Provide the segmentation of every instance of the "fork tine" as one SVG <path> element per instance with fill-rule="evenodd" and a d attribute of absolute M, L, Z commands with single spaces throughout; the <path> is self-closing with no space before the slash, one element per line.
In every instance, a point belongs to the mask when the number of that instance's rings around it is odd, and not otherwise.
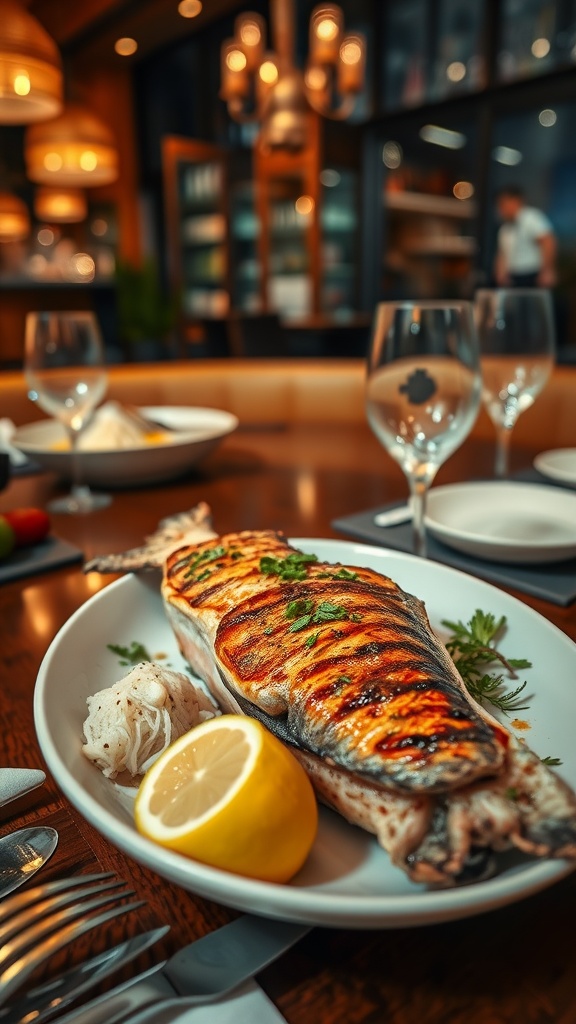
<path fill-rule="evenodd" d="M 0 947 L 0 972 L 4 971 L 13 959 L 23 954 L 29 947 L 37 944 L 44 936 L 56 931 L 70 922 L 74 922 L 89 910 L 94 910 L 106 903 L 117 902 L 125 897 L 134 895 L 133 890 L 126 889 L 121 892 L 113 892 L 97 893 L 92 899 L 76 903 L 71 906 L 56 908 L 54 912 L 46 916 L 42 915 L 39 920 L 30 919 L 22 930 L 18 930 L 13 936 Z M 0 984 L 4 974 L 0 973 Z"/>
<path fill-rule="evenodd" d="M 68 879 L 46 883 L 27 890 L 21 891 L 3 901 L 0 907 L 0 926 L 12 915 L 43 898 L 80 885 L 98 881 L 113 877 L 113 872 L 86 875 L 79 875 Z"/>
<path fill-rule="evenodd" d="M 118 971 L 150 948 L 169 932 L 169 926 L 161 926 L 152 930 L 125 940 L 111 949 L 107 949 L 57 975 L 39 983 L 36 987 L 26 990 L 19 1000 L 0 1010 L 0 1023 L 5 1024 L 43 1024 L 61 1012 L 81 995 L 85 995 L 113 973 Z"/>
<path fill-rule="evenodd" d="M 74 939 L 104 923 L 144 905 L 146 901 L 138 901 L 111 908 L 95 916 L 89 914 L 67 923 L 57 931 L 52 933 L 10 965 L 0 976 L 0 1005 L 4 1005 L 6 1001 L 22 984 L 26 979 L 39 965 Z M 123 893 L 106 898 L 119 898 L 127 894 Z M 85 910 L 91 904 L 84 904 L 81 909 Z M 92 903 L 104 902 L 103 898 Z"/>
<path fill-rule="evenodd" d="M 86 897 L 97 895 L 106 891 L 119 888 L 125 884 L 122 880 L 111 878 L 111 880 L 102 885 L 98 884 L 80 888 L 66 887 L 60 892 L 50 896 L 43 898 L 14 914 L 0 928 L 0 947 L 3 948 L 13 936 L 20 934 L 29 926 L 45 918 L 50 914 L 74 902 L 78 903 Z M 43 887 L 38 887 L 37 891 L 39 898 L 43 896 Z M 0 953 L 0 966 L 2 958 Z"/>

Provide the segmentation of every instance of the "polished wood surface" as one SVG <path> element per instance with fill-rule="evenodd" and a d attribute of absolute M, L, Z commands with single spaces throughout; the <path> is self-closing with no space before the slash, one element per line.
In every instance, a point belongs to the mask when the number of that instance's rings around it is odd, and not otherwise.
<path fill-rule="evenodd" d="M 259 981 L 290 1024 L 559 1024 L 576 1024 L 576 953 L 574 945 L 576 874 L 552 887 L 506 908 L 459 921 L 420 928 L 366 931 L 316 928 L 286 956 L 259 976 Z M 110 507 L 88 516 L 53 518 L 54 532 L 80 546 L 86 558 L 136 545 L 165 516 L 206 500 L 212 506 L 216 530 L 274 527 L 292 536 L 336 536 L 329 523 L 335 518 L 404 496 L 405 481 L 366 427 L 316 425 L 240 430 L 185 480 L 146 489 L 115 491 Z M 0 832 L 41 820 L 60 830 L 60 846 L 39 877 L 45 880 L 74 871 L 114 870 L 129 881 L 146 906 L 111 926 L 101 943 L 169 922 L 170 934 L 141 964 L 161 957 L 229 920 L 237 912 L 179 890 L 118 852 L 81 817 L 50 780 L 26 801 L 4 808 Z M 43 764 L 34 733 L 32 703 L 35 677 L 46 648 L 62 624 L 87 599 L 110 581 L 72 566 L 0 587 L 0 670 L 2 683 L 0 764 L 38 767 Z M 486 442 L 469 440 L 439 473 L 438 483 L 490 474 L 492 450 Z M 61 485 L 49 475 L 18 477 L 0 497 L 0 511 L 23 504 L 43 504 Z M 576 606 L 566 609 L 517 594 L 576 641 Z M 529 465 L 533 452 L 514 449 L 514 469 Z M 75 945 L 68 956 L 77 958 L 82 951 Z"/>

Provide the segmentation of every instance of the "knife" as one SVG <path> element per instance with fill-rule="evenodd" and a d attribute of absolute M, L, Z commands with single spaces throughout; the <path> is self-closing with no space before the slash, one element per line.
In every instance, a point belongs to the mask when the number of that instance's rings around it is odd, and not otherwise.
<path fill-rule="evenodd" d="M 146 1007 L 159 998 L 184 997 L 183 1009 L 189 1004 L 185 997 L 196 997 L 199 1004 L 213 1002 L 239 986 L 274 961 L 311 930 L 311 926 L 246 915 L 239 918 L 184 947 L 167 961 L 152 968 L 137 978 L 120 984 L 108 992 L 60 1018 L 58 1024 L 119 1024 L 126 1016 Z"/>
<path fill-rule="evenodd" d="M 395 526 L 410 521 L 413 515 L 411 503 L 408 503 L 388 509 L 374 515 L 374 525 L 384 528 Z"/>
<path fill-rule="evenodd" d="M 44 772 L 40 770 L 21 768 L 0 768 L 0 808 L 13 800 L 30 792 L 39 786 L 44 782 L 46 777 Z"/>

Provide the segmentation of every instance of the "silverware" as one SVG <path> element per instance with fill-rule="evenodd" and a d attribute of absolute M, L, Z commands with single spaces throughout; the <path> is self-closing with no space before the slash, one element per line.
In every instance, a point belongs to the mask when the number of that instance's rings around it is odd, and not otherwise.
<path fill-rule="evenodd" d="M 30 974 L 42 963 L 73 940 L 102 924 L 143 905 L 143 901 L 122 904 L 91 914 L 100 908 L 133 895 L 133 891 L 121 888 L 125 883 L 107 874 L 94 875 L 80 875 L 63 881 L 47 883 L 12 897 L 0 907 L 0 1003 L 1 1007 L 20 988 Z"/>
<path fill-rule="evenodd" d="M 21 768 L 0 768 L 0 807 L 19 797 L 28 793 L 39 786 L 44 782 L 46 777 L 44 772 L 40 770 Z"/>
<path fill-rule="evenodd" d="M 44 865 L 56 848 L 58 840 L 58 833 L 52 828 L 44 826 L 39 826 L 20 829 L 5 836 L 0 839 L 0 897 L 4 897 L 28 880 Z"/>
<path fill-rule="evenodd" d="M 62 1012 L 66 1007 L 98 985 L 113 973 L 117 972 L 157 942 L 169 932 L 169 926 L 162 926 L 123 941 L 111 949 L 106 949 L 87 960 L 66 970 L 56 977 L 51 977 L 25 992 L 17 1001 L 0 1010 L 0 1024 L 43 1024 Z"/>
<path fill-rule="evenodd" d="M 374 517 L 374 524 L 380 527 L 390 527 L 402 524 L 411 520 L 413 515 L 410 502 L 398 507 L 385 510 Z"/>
<path fill-rule="evenodd" d="M 169 959 L 130 981 L 122 983 L 112 990 L 59 1019 L 59 1024 L 118 1024 L 128 1017 L 137 1021 L 141 1011 L 146 1020 L 154 1020 L 154 1013 L 166 1010 L 180 1011 L 217 1000 L 254 976 L 284 953 L 310 930 L 310 926 L 245 915 L 188 945 Z"/>

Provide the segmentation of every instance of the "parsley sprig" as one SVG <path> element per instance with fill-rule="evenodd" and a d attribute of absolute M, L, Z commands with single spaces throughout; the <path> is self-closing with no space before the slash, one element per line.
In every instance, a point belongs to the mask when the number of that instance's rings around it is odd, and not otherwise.
<path fill-rule="evenodd" d="M 149 662 L 153 660 L 146 647 L 141 643 L 133 640 L 129 646 L 124 646 L 117 644 L 106 644 L 107 648 L 113 653 L 119 656 L 121 665 L 125 666 L 130 665 L 137 665 L 144 661 Z"/>
<path fill-rule="evenodd" d="M 312 625 L 330 622 L 347 620 L 356 622 L 361 621 L 361 616 L 356 613 L 350 612 L 343 606 L 327 601 L 320 602 L 317 607 L 313 599 L 297 599 L 289 603 L 286 609 L 285 616 L 294 620 L 288 628 L 288 632 L 298 632 Z"/>
<path fill-rule="evenodd" d="M 300 581 L 306 578 L 308 565 L 318 562 L 318 556 L 296 551 L 283 558 L 277 558 L 273 556 L 263 556 L 260 561 L 260 571 L 266 575 L 277 575 L 284 581 Z"/>
<path fill-rule="evenodd" d="M 502 672 L 496 674 L 485 671 L 487 667 L 497 664 L 505 669 L 511 679 L 518 679 L 516 670 L 531 667 L 531 663 L 525 659 L 513 659 L 504 657 L 495 647 L 506 623 L 505 615 L 498 619 L 491 613 L 485 613 L 477 609 L 467 624 L 445 620 L 441 623 L 452 631 L 446 646 L 471 696 L 480 702 L 487 701 L 505 714 L 527 709 L 528 705 L 519 703 L 520 695 L 525 688 L 525 681 L 509 692 L 504 689 L 505 677 Z"/>

